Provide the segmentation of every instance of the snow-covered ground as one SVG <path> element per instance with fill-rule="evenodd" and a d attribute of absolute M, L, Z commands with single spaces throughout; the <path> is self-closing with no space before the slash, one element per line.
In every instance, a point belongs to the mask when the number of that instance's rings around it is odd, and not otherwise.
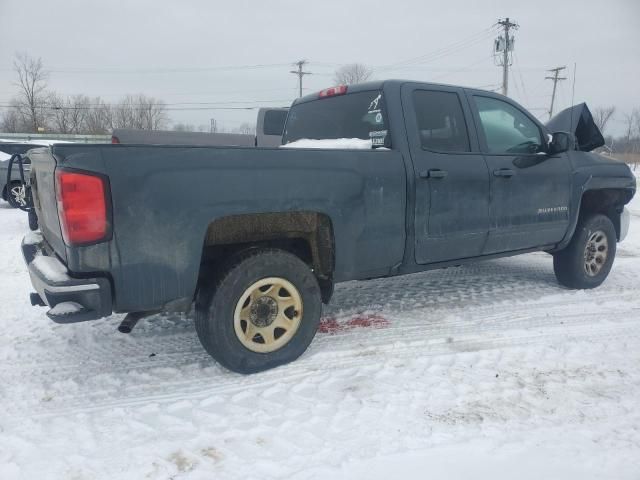
<path fill-rule="evenodd" d="M 557 286 L 548 254 L 540 253 L 397 278 L 340 285 L 310 350 L 295 363 L 253 376 L 242 376 L 223 370 L 201 349 L 190 318 L 160 316 L 146 320 L 128 336 L 115 331 L 121 316 L 77 325 L 56 325 L 27 301 L 31 286 L 19 253 L 19 242 L 27 227 L 26 216 L 0 202 L 0 479 L 269 479 L 273 478 L 404 479 L 640 479 L 640 201 L 634 200 L 630 238 L 620 246 L 613 271 L 603 286 L 593 291 L 570 291 Z"/>

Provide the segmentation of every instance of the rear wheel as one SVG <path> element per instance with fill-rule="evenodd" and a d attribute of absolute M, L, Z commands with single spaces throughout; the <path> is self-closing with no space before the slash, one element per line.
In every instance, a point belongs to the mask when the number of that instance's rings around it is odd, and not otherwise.
<path fill-rule="evenodd" d="M 222 273 L 217 282 L 200 286 L 196 306 L 196 328 L 200 341 L 209 354 L 225 367 L 238 373 L 254 373 L 293 361 L 305 351 L 313 339 L 319 323 L 322 307 L 320 289 L 317 281 L 309 266 L 294 255 L 281 250 L 263 249 L 243 254 Z"/>
<path fill-rule="evenodd" d="M 573 237 L 568 246 L 563 250 L 554 254 L 554 270 L 556 277 L 561 284 L 570 288 L 583 289 L 595 288 L 605 280 L 611 269 L 615 256 L 617 239 L 614 226 L 609 218 L 601 214 L 595 214 L 582 218 L 579 222 Z"/>

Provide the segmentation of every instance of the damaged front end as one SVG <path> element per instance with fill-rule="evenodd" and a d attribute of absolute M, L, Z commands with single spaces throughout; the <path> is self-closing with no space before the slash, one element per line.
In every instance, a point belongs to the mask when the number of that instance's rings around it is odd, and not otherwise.
<path fill-rule="evenodd" d="M 603 136 L 595 122 L 592 115 L 585 102 L 572 106 L 560 112 L 548 121 L 546 125 L 551 132 L 568 132 L 573 134 L 575 138 L 575 149 L 580 151 L 589 152 L 606 144 Z"/>

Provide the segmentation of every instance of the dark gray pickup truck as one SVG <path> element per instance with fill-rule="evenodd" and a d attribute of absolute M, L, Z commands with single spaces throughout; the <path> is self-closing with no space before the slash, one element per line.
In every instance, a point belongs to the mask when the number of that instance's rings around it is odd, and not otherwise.
<path fill-rule="evenodd" d="M 550 252 L 559 283 L 571 288 L 591 288 L 603 283 L 613 264 L 617 243 L 625 237 L 630 219 L 624 207 L 635 193 L 636 181 L 626 164 L 588 152 L 604 142 L 584 103 L 560 114 L 547 128 L 511 99 L 485 91 L 407 81 L 384 81 L 330 89 L 296 100 L 289 111 L 282 143 L 316 148 L 269 148 L 108 145 L 57 145 L 30 153 L 32 195 L 41 231 L 26 236 L 22 247 L 35 291 L 31 303 L 49 306 L 48 317 L 62 323 L 96 319 L 116 312 L 130 314 L 124 319 L 129 328 L 142 316 L 161 311 L 185 312 L 195 305 L 196 329 L 203 346 L 221 364 L 237 372 L 256 372 L 294 360 L 306 350 L 319 326 L 322 304 L 330 301 L 335 282 L 391 276 L 534 251 Z"/>

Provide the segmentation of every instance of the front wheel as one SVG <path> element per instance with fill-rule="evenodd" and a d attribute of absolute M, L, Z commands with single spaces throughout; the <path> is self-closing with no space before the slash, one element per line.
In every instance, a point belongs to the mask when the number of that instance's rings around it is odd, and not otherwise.
<path fill-rule="evenodd" d="M 559 283 L 570 288 L 579 289 L 586 289 L 598 287 L 607 277 L 612 267 L 615 258 L 617 237 L 613 224 L 607 216 L 600 214 L 596 214 L 581 218 L 571 241 L 565 249 L 554 254 L 554 271 Z"/>
<path fill-rule="evenodd" d="M 317 281 L 309 266 L 293 254 L 277 249 L 260 249 L 243 254 L 220 277 L 217 284 L 201 285 L 196 303 L 196 328 L 200 341 L 209 354 L 225 367 L 239 373 L 254 373 L 275 367 L 295 360 L 306 350 L 315 335 L 320 319 L 322 307 L 320 289 Z"/>

